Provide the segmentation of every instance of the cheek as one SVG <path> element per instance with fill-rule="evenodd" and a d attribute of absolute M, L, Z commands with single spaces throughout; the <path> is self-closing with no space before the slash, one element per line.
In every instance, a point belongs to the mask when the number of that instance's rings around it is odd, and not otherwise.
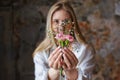
<path fill-rule="evenodd" d="M 72 26 L 71 24 L 70 24 L 66 26 L 66 30 L 69 30 L 67 31 L 71 30 Z"/>
<path fill-rule="evenodd" d="M 52 26 L 52 30 L 55 32 L 57 32 L 57 27 L 53 25 Z"/>

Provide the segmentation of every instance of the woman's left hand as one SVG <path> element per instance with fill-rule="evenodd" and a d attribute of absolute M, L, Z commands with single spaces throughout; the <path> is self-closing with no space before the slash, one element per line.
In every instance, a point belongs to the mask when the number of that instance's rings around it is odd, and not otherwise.
<path fill-rule="evenodd" d="M 77 64 L 78 64 L 78 60 L 75 55 L 72 51 L 65 47 L 66 48 L 62 49 L 63 55 L 63 60 L 64 58 L 63 63 L 65 64 L 62 65 L 63 69 L 68 70 L 76 68 Z"/>
<path fill-rule="evenodd" d="M 63 60 L 62 64 L 63 62 L 62 67 L 63 69 L 67 78 L 71 80 L 72 79 L 73 80 L 77 78 L 78 74 L 76 67 L 78 63 L 78 60 L 73 52 L 67 48 L 63 48 L 65 49 L 62 49 L 63 55 Z"/>

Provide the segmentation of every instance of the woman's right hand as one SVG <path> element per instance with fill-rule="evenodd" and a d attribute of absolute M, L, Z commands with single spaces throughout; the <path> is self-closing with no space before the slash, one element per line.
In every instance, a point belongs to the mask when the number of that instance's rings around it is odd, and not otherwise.
<path fill-rule="evenodd" d="M 62 58 L 62 51 L 60 47 L 57 47 L 50 55 L 48 59 L 48 64 L 50 68 L 48 72 L 48 79 L 51 80 L 58 80 L 59 78 L 59 68 L 61 67 L 60 62 L 60 61 Z"/>
<path fill-rule="evenodd" d="M 48 59 L 48 63 L 49 67 L 57 70 L 60 69 L 61 65 L 60 66 L 60 62 L 62 59 L 62 53 L 63 55 L 61 48 L 59 47 L 57 47 L 50 55 Z"/>

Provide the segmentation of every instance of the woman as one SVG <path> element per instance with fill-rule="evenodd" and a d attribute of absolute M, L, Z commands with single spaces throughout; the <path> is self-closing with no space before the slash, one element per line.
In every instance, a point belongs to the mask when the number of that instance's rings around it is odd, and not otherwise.
<path fill-rule="evenodd" d="M 42 43 L 38 46 L 33 55 L 34 55 L 35 72 L 35 80 L 60 80 L 60 78 L 63 80 L 87 80 L 91 79 L 92 71 L 94 67 L 94 49 L 89 45 L 88 45 L 80 32 L 79 28 L 74 11 L 73 10 L 69 3 L 65 1 L 59 1 L 50 8 L 47 19 L 46 32 L 46 36 Z M 57 39 L 55 38 L 57 33 L 64 33 L 64 31 L 65 31 L 74 37 L 74 41 L 69 44 L 69 46 L 61 48 Z M 60 69 L 62 69 L 62 74 L 61 72 L 62 77 L 60 77 Z M 68 22 L 64 22 L 67 21 L 71 23 L 65 24 Z"/>

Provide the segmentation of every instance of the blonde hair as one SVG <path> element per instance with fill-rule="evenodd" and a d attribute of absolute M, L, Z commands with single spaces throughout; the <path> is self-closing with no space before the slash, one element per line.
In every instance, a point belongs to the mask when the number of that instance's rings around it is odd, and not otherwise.
<path fill-rule="evenodd" d="M 33 54 L 33 55 L 37 52 L 44 50 L 48 50 L 50 48 L 54 45 L 56 45 L 55 40 L 54 42 L 54 37 L 52 34 L 51 37 L 48 37 L 49 34 L 48 31 L 52 32 L 52 30 L 51 25 L 52 27 L 51 20 L 53 15 L 55 11 L 57 11 L 61 9 L 63 9 L 68 12 L 71 16 L 72 19 L 74 23 L 74 29 L 75 27 L 74 31 L 74 35 L 76 40 L 80 43 L 86 43 L 86 42 L 80 31 L 77 21 L 73 8 L 70 6 L 69 2 L 64 0 L 65 1 L 60 1 L 54 4 L 50 9 L 48 13 L 46 27 L 46 34 L 45 38 L 35 50 Z"/>

